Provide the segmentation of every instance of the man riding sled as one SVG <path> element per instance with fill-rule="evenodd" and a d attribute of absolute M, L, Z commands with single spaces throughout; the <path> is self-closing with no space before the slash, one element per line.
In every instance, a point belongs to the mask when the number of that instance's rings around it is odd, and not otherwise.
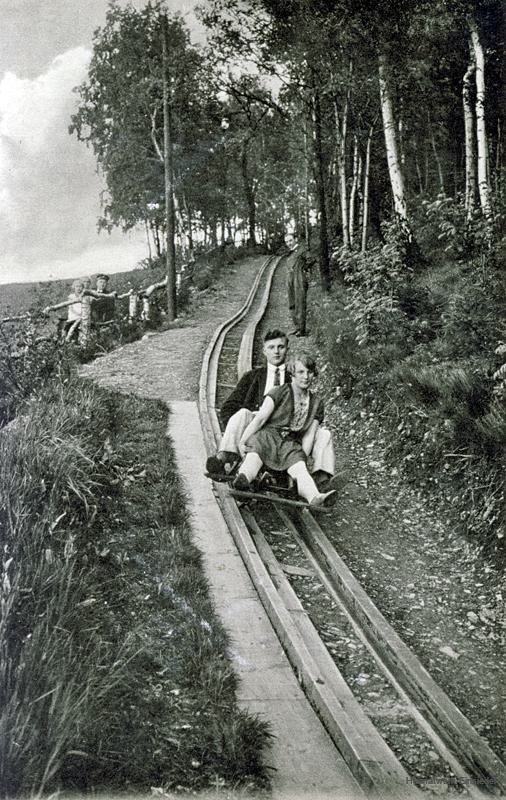
<path fill-rule="evenodd" d="M 241 439 L 246 429 L 263 403 L 265 395 L 272 389 L 290 382 L 291 376 L 286 367 L 288 340 L 286 333 L 278 329 L 266 332 L 262 349 L 266 360 L 265 366 L 255 368 L 244 374 L 221 408 L 220 417 L 225 428 L 218 452 L 207 459 L 206 468 L 209 474 L 216 477 L 225 475 L 245 454 Z M 331 481 L 335 471 L 335 459 L 331 435 L 328 429 L 318 424 L 309 460 L 309 471 L 321 491 L 332 487 Z"/>

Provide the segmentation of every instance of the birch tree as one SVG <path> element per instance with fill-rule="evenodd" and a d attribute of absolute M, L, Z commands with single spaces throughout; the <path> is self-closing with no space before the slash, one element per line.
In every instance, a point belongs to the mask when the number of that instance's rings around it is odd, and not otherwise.
<path fill-rule="evenodd" d="M 488 145 L 485 116 L 485 62 L 484 51 L 475 19 L 470 17 L 468 21 L 471 45 L 474 56 L 476 87 L 476 121 L 478 190 L 482 212 L 487 221 L 491 223 L 492 217 L 488 161 Z"/>
<path fill-rule="evenodd" d="M 378 57 L 378 69 L 381 110 L 389 176 L 392 192 L 395 211 L 402 223 L 407 223 L 407 209 L 405 185 L 399 154 L 398 144 L 396 136 L 397 127 L 395 121 L 392 96 L 388 80 L 386 56 L 381 52 Z"/>
<path fill-rule="evenodd" d="M 464 120 L 465 152 L 465 206 L 466 216 L 468 220 L 472 218 L 475 206 L 476 192 L 476 174 L 475 151 L 474 124 L 474 118 L 471 99 L 471 83 L 475 70 L 475 65 L 474 60 L 471 60 L 467 67 L 466 71 L 463 78 L 462 95 Z"/>

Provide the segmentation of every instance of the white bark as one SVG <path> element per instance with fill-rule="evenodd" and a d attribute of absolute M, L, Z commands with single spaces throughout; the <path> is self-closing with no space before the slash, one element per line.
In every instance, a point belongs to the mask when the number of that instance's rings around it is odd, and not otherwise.
<path fill-rule="evenodd" d="M 357 226 L 357 236 L 360 240 L 361 235 L 363 220 L 363 200 L 362 185 L 363 169 L 364 165 L 361 151 L 359 153 L 358 169 L 357 184 L 357 207 L 358 211 Z"/>
<path fill-rule="evenodd" d="M 356 135 L 354 136 L 353 159 L 352 185 L 350 189 L 349 208 L 349 238 L 350 246 L 353 247 L 354 241 L 355 214 L 356 196 L 358 181 L 358 164 L 359 160 L 358 155 L 358 139 Z"/>
<path fill-rule="evenodd" d="M 400 159 L 403 170 L 405 168 L 406 160 L 405 152 L 404 147 L 404 127 L 402 107 L 402 100 L 401 102 L 401 109 L 399 114 L 398 125 L 398 139 L 399 143 Z"/>
<path fill-rule="evenodd" d="M 305 239 L 306 245 L 309 249 L 311 243 L 310 240 L 310 169 L 308 149 L 307 138 L 307 119 L 304 134 L 304 211 L 304 217 Z"/>
<path fill-rule="evenodd" d="M 386 73 L 386 56 L 379 54 L 379 77 L 380 99 L 388 167 L 394 203 L 394 208 L 401 220 L 407 221 L 407 210 L 404 177 L 402 172 L 396 135 L 396 127 L 393 110 L 393 104 Z"/>
<path fill-rule="evenodd" d="M 347 191 L 346 164 L 346 144 L 347 128 L 348 106 L 348 100 L 346 100 L 343 111 L 341 122 L 337 103 L 335 103 L 335 119 L 337 146 L 337 160 L 339 179 L 339 191 L 341 211 L 341 219 L 343 242 L 344 248 L 349 249 L 350 245 L 349 234 L 348 204 Z"/>
<path fill-rule="evenodd" d="M 364 171 L 363 202 L 363 216 L 362 223 L 361 246 L 361 252 L 365 252 L 367 248 L 368 220 L 369 212 L 369 181 L 372 140 L 374 128 L 374 123 L 372 124 L 369 130 L 366 148 L 365 164 Z"/>
<path fill-rule="evenodd" d="M 478 30 L 474 19 L 470 18 L 469 24 L 471 43 L 475 61 L 476 93 L 476 118 L 478 190 L 482 212 L 487 220 L 491 221 L 492 216 L 490 200 L 490 191 L 488 169 L 488 150 L 485 117 L 485 62 L 484 53 Z"/>
<path fill-rule="evenodd" d="M 476 170 L 474 140 L 474 119 L 471 101 L 471 78 L 475 71 L 474 59 L 468 66 L 463 78 L 463 86 L 462 91 L 465 137 L 465 207 L 467 220 L 471 218 L 474 210 L 476 197 Z"/>
<path fill-rule="evenodd" d="M 423 184 L 422 171 L 420 168 L 420 163 L 418 160 L 418 154 L 416 148 L 417 144 L 415 140 L 415 166 L 416 172 L 418 179 L 418 194 L 423 195 Z"/>

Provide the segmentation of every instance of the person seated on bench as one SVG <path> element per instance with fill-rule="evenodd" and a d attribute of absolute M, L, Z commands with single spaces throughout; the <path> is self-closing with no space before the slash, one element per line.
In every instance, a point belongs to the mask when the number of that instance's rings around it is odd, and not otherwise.
<path fill-rule="evenodd" d="M 266 361 L 266 366 L 253 369 L 243 375 L 230 395 L 222 405 L 220 414 L 225 430 L 217 453 L 207 459 L 206 468 L 209 474 L 219 476 L 226 474 L 227 465 L 232 465 L 244 455 L 239 444 L 244 431 L 253 418 L 268 391 L 278 385 L 283 385 L 291 379 L 285 364 L 288 348 L 288 338 L 285 332 L 276 328 L 264 334 L 263 351 Z M 310 469 L 314 479 L 321 487 L 333 477 L 335 469 L 335 458 L 330 430 L 318 425 L 314 439 Z"/>
<path fill-rule="evenodd" d="M 336 498 L 336 490 L 320 493 L 307 468 L 307 459 L 311 451 L 318 426 L 323 420 L 324 410 L 322 400 L 309 389 L 317 370 L 314 359 L 306 355 L 297 355 L 287 364 L 292 381 L 269 390 L 258 412 L 246 428 L 240 440 L 241 449 L 247 453 L 233 482 L 234 488 L 247 491 L 263 465 L 272 470 L 285 471 L 295 480 L 298 493 L 311 507 L 332 505 Z"/>

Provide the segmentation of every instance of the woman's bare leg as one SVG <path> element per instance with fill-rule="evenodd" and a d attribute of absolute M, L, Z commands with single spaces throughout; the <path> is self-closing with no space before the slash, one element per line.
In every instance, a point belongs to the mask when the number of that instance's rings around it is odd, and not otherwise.
<path fill-rule="evenodd" d="M 262 466 L 262 461 L 258 454 L 254 452 L 248 452 L 246 455 L 242 463 L 239 468 L 238 473 L 244 475 L 250 484 L 255 479 Z"/>
<path fill-rule="evenodd" d="M 319 494 L 318 489 L 313 479 L 307 469 L 306 464 L 302 461 L 295 464 L 287 470 L 288 474 L 296 480 L 298 493 L 309 503 L 315 496 Z"/>
<path fill-rule="evenodd" d="M 320 493 L 313 479 L 310 474 L 304 461 L 299 461 L 287 470 L 288 474 L 296 480 L 298 493 L 302 497 L 311 505 L 321 505 L 325 503 L 326 499 L 335 496 L 335 491 Z M 332 501 L 329 499 L 329 505 Z"/>

